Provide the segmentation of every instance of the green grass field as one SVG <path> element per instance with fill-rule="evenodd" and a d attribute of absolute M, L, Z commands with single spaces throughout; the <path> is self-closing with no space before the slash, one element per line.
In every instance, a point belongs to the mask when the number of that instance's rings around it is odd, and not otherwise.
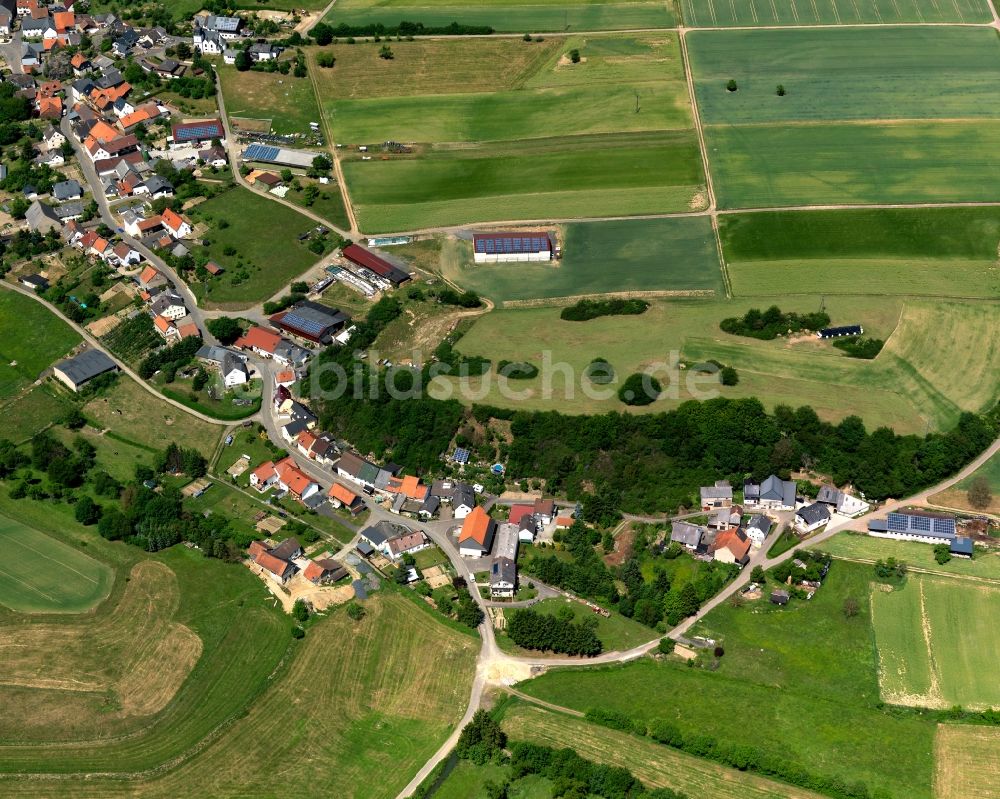
<path fill-rule="evenodd" d="M 320 118 L 311 81 L 307 78 L 296 78 L 291 75 L 251 71 L 239 72 L 236 67 L 219 64 L 217 68 L 227 112 L 230 117 L 243 117 L 257 119 L 270 119 L 273 132 L 281 134 L 309 133 L 309 122 L 319 122 Z"/>
<path fill-rule="evenodd" d="M 342 195 L 338 186 L 334 185 L 318 186 L 320 193 L 309 209 L 342 230 L 347 230 L 350 226 Z M 296 190 L 292 189 L 285 195 L 285 199 L 301 207 L 306 208 L 303 189 Z M 308 182 L 300 180 L 300 184 Z"/>
<path fill-rule="evenodd" d="M 296 238 L 316 226 L 312 220 L 287 207 L 272 201 L 248 189 L 237 187 L 197 206 L 190 214 L 194 222 L 206 222 L 211 226 L 210 247 L 198 248 L 226 269 L 224 274 L 196 287 L 200 295 L 209 305 L 244 307 L 269 299 L 320 259 Z M 235 247 L 236 255 L 226 255 L 227 247 Z M 218 224 L 223 220 L 229 224 L 224 229 Z M 259 235 L 262 230 L 272 231 L 270 235 Z"/>
<path fill-rule="evenodd" d="M 412 155 L 363 155 L 352 148 L 343 150 L 343 170 L 363 229 L 374 232 L 454 225 L 489 220 L 629 215 L 704 207 L 704 181 L 676 34 L 597 35 L 529 44 L 517 39 L 439 39 L 397 43 L 393 60 L 378 59 L 376 42 L 340 48 L 336 67 L 312 71 L 323 106 L 337 142 L 372 145 L 389 140 L 418 144 Z M 579 49 L 580 63 L 572 64 L 566 54 Z"/>
<path fill-rule="evenodd" d="M 402 20 L 421 22 L 426 26 L 445 26 L 454 23 L 489 26 L 500 32 L 598 30 L 669 27 L 677 24 L 672 2 L 657 1 L 619 2 L 603 0 L 550 0 L 541 4 L 524 0 L 490 0 L 481 4 L 457 3 L 452 0 L 348 0 L 336 3 L 325 20 L 334 25 L 345 23 L 350 25 L 373 24 L 396 25 Z"/>
<path fill-rule="evenodd" d="M 10 290 L 0 292 L 0 328 L 8 330 L 31 330 L 30 335 L 5 337 L 0 353 L 0 399 L 11 397 L 37 379 L 42 372 L 68 353 L 80 340 L 75 332 L 36 301 Z"/>
<path fill-rule="evenodd" d="M 720 208 L 778 207 L 799 205 L 993 201 L 994 187 L 1000 176 L 1000 165 L 993 156 L 1000 144 L 1000 121 L 985 120 L 977 122 L 920 122 L 864 124 L 815 124 L 732 126 L 707 126 L 705 132 L 710 162 Z"/>
<path fill-rule="evenodd" d="M 672 352 L 691 362 L 713 359 L 736 368 L 740 383 L 734 387 L 688 383 L 688 373 L 680 373 L 675 395 L 668 374 L 659 372 L 667 393 L 644 411 L 666 410 L 706 389 L 728 397 L 756 396 L 765 404 L 811 405 L 823 419 L 838 420 L 849 414 L 860 414 L 871 428 L 887 424 L 902 433 L 951 428 L 963 410 L 979 411 L 999 398 L 1000 386 L 996 370 L 995 328 L 1000 322 L 988 303 L 828 296 L 824 302 L 835 324 L 862 323 L 869 335 L 889 339 L 881 355 L 874 361 L 846 358 L 840 351 L 814 338 L 765 342 L 730 336 L 718 330 L 720 319 L 775 302 L 790 310 L 806 311 L 819 307 L 820 297 L 812 295 L 785 301 L 778 297 L 764 301 L 658 300 L 641 316 L 605 317 L 582 323 L 561 321 L 558 308 L 501 309 L 481 317 L 461 341 L 460 350 L 467 354 L 543 365 L 545 359 L 571 367 L 570 389 L 563 374 L 557 371 L 547 385 L 542 376 L 511 385 L 520 396 L 505 396 L 492 376 L 468 381 L 471 389 L 485 394 L 475 399 L 497 405 L 585 413 L 627 409 L 614 396 L 614 386 L 583 390 L 582 369 L 595 357 L 606 357 L 621 379 L 633 371 L 668 362 Z M 960 368 L 969 379 L 957 382 L 947 376 Z"/>
<path fill-rule="evenodd" d="M 886 701 L 898 704 L 944 708 L 959 705 L 973 710 L 1000 705 L 1000 688 L 992 674 L 992 666 L 1000 652 L 1000 638 L 996 633 L 993 613 L 1000 610 L 1000 587 L 911 574 L 903 587 L 888 591 L 873 586 L 871 597 L 872 616 L 880 663 L 881 692 Z"/>
<path fill-rule="evenodd" d="M 791 294 L 807 292 L 945 296 L 996 298 L 1000 293 L 1000 275 L 997 268 L 997 243 L 1000 239 L 1000 212 L 995 208 L 934 208 L 725 214 L 719 219 L 720 235 L 734 293 L 738 296 L 770 295 L 778 284 Z"/>
<path fill-rule="evenodd" d="M 701 169 L 695 137 L 689 131 L 670 131 L 662 133 L 593 136 L 452 149 L 444 147 L 434 148 L 419 158 L 365 162 L 356 156 L 342 165 L 363 229 L 370 233 L 497 220 L 585 217 L 683 211 L 701 207 L 704 201 Z M 661 167 L 651 171 L 651 163 Z"/>
<path fill-rule="evenodd" d="M 1000 42 L 992 29 L 970 28 L 911 27 L 891 29 L 855 28 L 847 29 L 697 31 L 686 38 L 702 121 L 707 124 L 744 124 L 826 120 L 997 118 L 1000 90 L 990 78 L 1000 67 Z M 737 80 L 738 90 L 732 93 L 725 88 L 729 79 Z M 776 85 L 782 84 L 787 94 L 777 97 Z"/>
<path fill-rule="evenodd" d="M 464 712 L 474 669 L 476 640 L 441 626 L 430 612 L 399 595 L 379 596 L 366 603 L 367 617 L 357 624 L 340 612 L 310 628 L 306 637 L 246 715 L 225 728 L 211 746 L 198 753 L 190 753 L 161 773 L 129 781 L 76 776 L 69 779 L 6 781 L 4 794 L 86 797 L 205 795 L 232 797 L 270 795 L 275 791 L 274 774 L 283 771 L 280 795 L 307 797 L 328 795 L 330 782 L 336 779 L 338 795 L 370 799 L 395 796 L 444 739 Z M 436 663 L 433 669 L 424 668 L 430 657 Z M 391 757 L 393 768 L 384 767 Z"/>
<path fill-rule="evenodd" d="M 617 292 L 713 292 L 720 297 L 725 293 L 714 237 L 707 217 L 572 223 L 561 227 L 561 238 L 564 255 L 561 260 L 543 263 L 472 264 L 471 244 L 464 242 L 445 241 L 440 265 L 444 276 L 491 299 L 498 304 Z"/>
<path fill-rule="evenodd" d="M 5 556 L 0 572 L 0 604 L 21 612 L 40 613 L 78 613 L 91 609 L 108 595 L 114 576 L 111 569 L 84 553 L 11 518 L 0 516 L 0 540 Z"/>
<path fill-rule="evenodd" d="M 836 562 L 819 592 L 808 602 L 796 602 L 780 610 L 765 601 L 734 609 L 727 603 L 713 610 L 693 632 L 717 638 L 726 650 L 717 671 L 646 659 L 624 666 L 553 671 L 518 685 L 518 689 L 532 696 L 581 711 L 593 707 L 620 711 L 647 722 L 666 718 L 685 734 L 709 735 L 731 746 L 743 744 L 762 748 L 812 773 L 843 779 L 847 784 L 862 780 L 873 793 L 881 787 L 889 796 L 928 799 L 932 796 L 934 724 L 915 715 L 896 715 L 876 709 L 879 698 L 877 663 L 867 611 L 846 620 L 841 609 L 847 596 L 864 601 L 869 591 L 870 567 Z"/>
<path fill-rule="evenodd" d="M 992 18 L 983 0 L 958 0 L 946 3 L 933 0 L 815 0 L 799 3 L 795 0 L 774 0 L 768 4 L 751 0 L 682 0 L 683 17 L 686 25 L 693 27 L 724 27 L 770 25 L 805 25 L 828 24 L 950 22 L 961 23 L 987 22 Z"/>
<path fill-rule="evenodd" d="M 1000 792 L 997 763 L 1000 755 L 1000 731 L 993 727 L 958 724 L 941 724 L 938 729 L 935 744 L 936 775 L 935 790 L 937 799 L 962 799 L 973 796 L 983 799 L 998 799 Z"/>
<path fill-rule="evenodd" d="M 0 438 L 7 438 L 17 443 L 28 440 L 37 432 L 61 418 L 71 406 L 71 402 L 61 390 L 49 385 L 44 384 L 33 388 L 26 393 L 0 404 Z"/>
<path fill-rule="evenodd" d="M 870 561 L 892 557 L 905 561 L 912 567 L 943 573 L 1000 581 L 1000 553 L 993 551 L 977 550 L 974 559 L 954 558 L 945 564 L 938 564 L 934 558 L 933 547 L 922 543 L 891 540 L 843 532 L 822 543 L 818 548 L 837 557 Z"/>

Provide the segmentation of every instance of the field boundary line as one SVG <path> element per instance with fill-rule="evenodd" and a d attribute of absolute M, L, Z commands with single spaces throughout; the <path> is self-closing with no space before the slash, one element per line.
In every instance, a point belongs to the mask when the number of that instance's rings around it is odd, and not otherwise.
<path fill-rule="evenodd" d="M 606 292 L 565 296 L 502 301 L 498 306 L 503 309 L 508 309 L 542 307 L 557 307 L 588 299 L 598 299 L 610 297 L 633 298 L 710 298 L 716 296 L 717 292 L 709 289 L 694 289 L 690 290 L 645 290 Z"/>
<path fill-rule="evenodd" d="M 985 577 L 977 575 L 969 575 L 939 571 L 907 563 L 908 573 L 924 575 L 937 578 L 954 579 L 983 584 L 989 587 L 995 587 L 1000 585 L 1000 577 L 996 578 Z M 846 562 L 866 565 L 874 565 L 878 559 L 844 555 L 831 553 L 832 558 Z"/>
<path fill-rule="evenodd" d="M 11 579 L 43 597 L 44 598 L 55 603 L 55 598 L 46 594 L 36 587 L 7 572 L 0 568 L 0 574 Z"/>

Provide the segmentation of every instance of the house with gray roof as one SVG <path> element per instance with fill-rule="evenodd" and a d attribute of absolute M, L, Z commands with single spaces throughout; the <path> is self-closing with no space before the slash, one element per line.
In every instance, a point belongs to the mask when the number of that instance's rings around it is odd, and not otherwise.
<path fill-rule="evenodd" d="M 701 505 L 703 509 L 725 507 L 731 504 L 733 500 L 733 491 L 732 487 L 728 481 L 717 481 L 714 486 L 700 487 L 700 493 Z"/>
<path fill-rule="evenodd" d="M 52 194 L 55 199 L 61 202 L 80 199 L 83 194 L 83 189 L 80 183 L 74 179 L 70 179 L 54 184 L 52 188 Z"/>
<path fill-rule="evenodd" d="M 705 528 L 682 521 L 677 521 L 672 524 L 672 529 L 670 537 L 671 542 L 676 542 L 680 544 L 691 551 L 695 551 L 702 542 L 702 538 L 705 533 Z"/>
<path fill-rule="evenodd" d="M 760 547 L 764 542 L 771 529 L 772 525 L 771 519 L 762 514 L 757 514 L 748 521 L 745 529 L 745 533 L 755 547 Z"/>
<path fill-rule="evenodd" d="M 831 517 L 831 513 L 829 508 L 826 504 L 819 502 L 815 502 L 801 508 L 796 512 L 794 525 L 797 531 L 803 534 L 813 532 L 828 523 Z"/>
<path fill-rule="evenodd" d="M 744 502 L 748 507 L 778 510 L 793 510 L 796 502 L 796 486 L 794 482 L 782 480 L 773 474 L 759 484 L 748 481 L 744 483 Z"/>
<path fill-rule="evenodd" d="M 51 230 L 59 230 L 62 224 L 61 221 L 53 208 L 35 199 L 29 207 L 25 214 L 25 218 L 32 231 L 38 232 L 44 234 Z"/>

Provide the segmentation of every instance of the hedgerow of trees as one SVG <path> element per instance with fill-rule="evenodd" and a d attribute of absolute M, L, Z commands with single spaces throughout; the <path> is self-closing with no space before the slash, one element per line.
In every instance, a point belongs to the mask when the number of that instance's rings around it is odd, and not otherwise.
<path fill-rule="evenodd" d="M 789 332 L 795 333 L 805 330 L 814 331 L 829 326 L 830 318 L 824 311 L 802 314 L 791 312 L 782 312 L 778 306 L 771 306 L 762 312 L 756 308 L 751 308 L 741 317 L 732 317 L 721 320 L 720 327 L 724 332 L 758 339 L 769 340 Z"/>
<path fill-rule="evenodd" d="M 573 321 L 585 321 L 609 315 L 636 315 L 644 313 L 649 307 L 649 303 L 640 299 L 609 298 L 598 300 L 581 299 L 573 305 L 564 307 L 559 315 L 562 320 Z"/>

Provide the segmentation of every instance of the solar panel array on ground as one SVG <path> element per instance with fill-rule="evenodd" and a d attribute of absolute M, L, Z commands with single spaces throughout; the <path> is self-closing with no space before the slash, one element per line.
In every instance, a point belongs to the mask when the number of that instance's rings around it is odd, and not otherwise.
<path fill-rule="evenodd" d="M 469 450 L 461 448 L 457 448 L 452 458 L 453 461 L 460 464 L 468 463 L 470 456 Z"/>
<path fill-rule="evenodd" d="M 243 153 L 244 160 L 261 161 L 272 161 L 279 155 L 279 148 L 267 145 L 255 144 L 250 144 Z"/>

